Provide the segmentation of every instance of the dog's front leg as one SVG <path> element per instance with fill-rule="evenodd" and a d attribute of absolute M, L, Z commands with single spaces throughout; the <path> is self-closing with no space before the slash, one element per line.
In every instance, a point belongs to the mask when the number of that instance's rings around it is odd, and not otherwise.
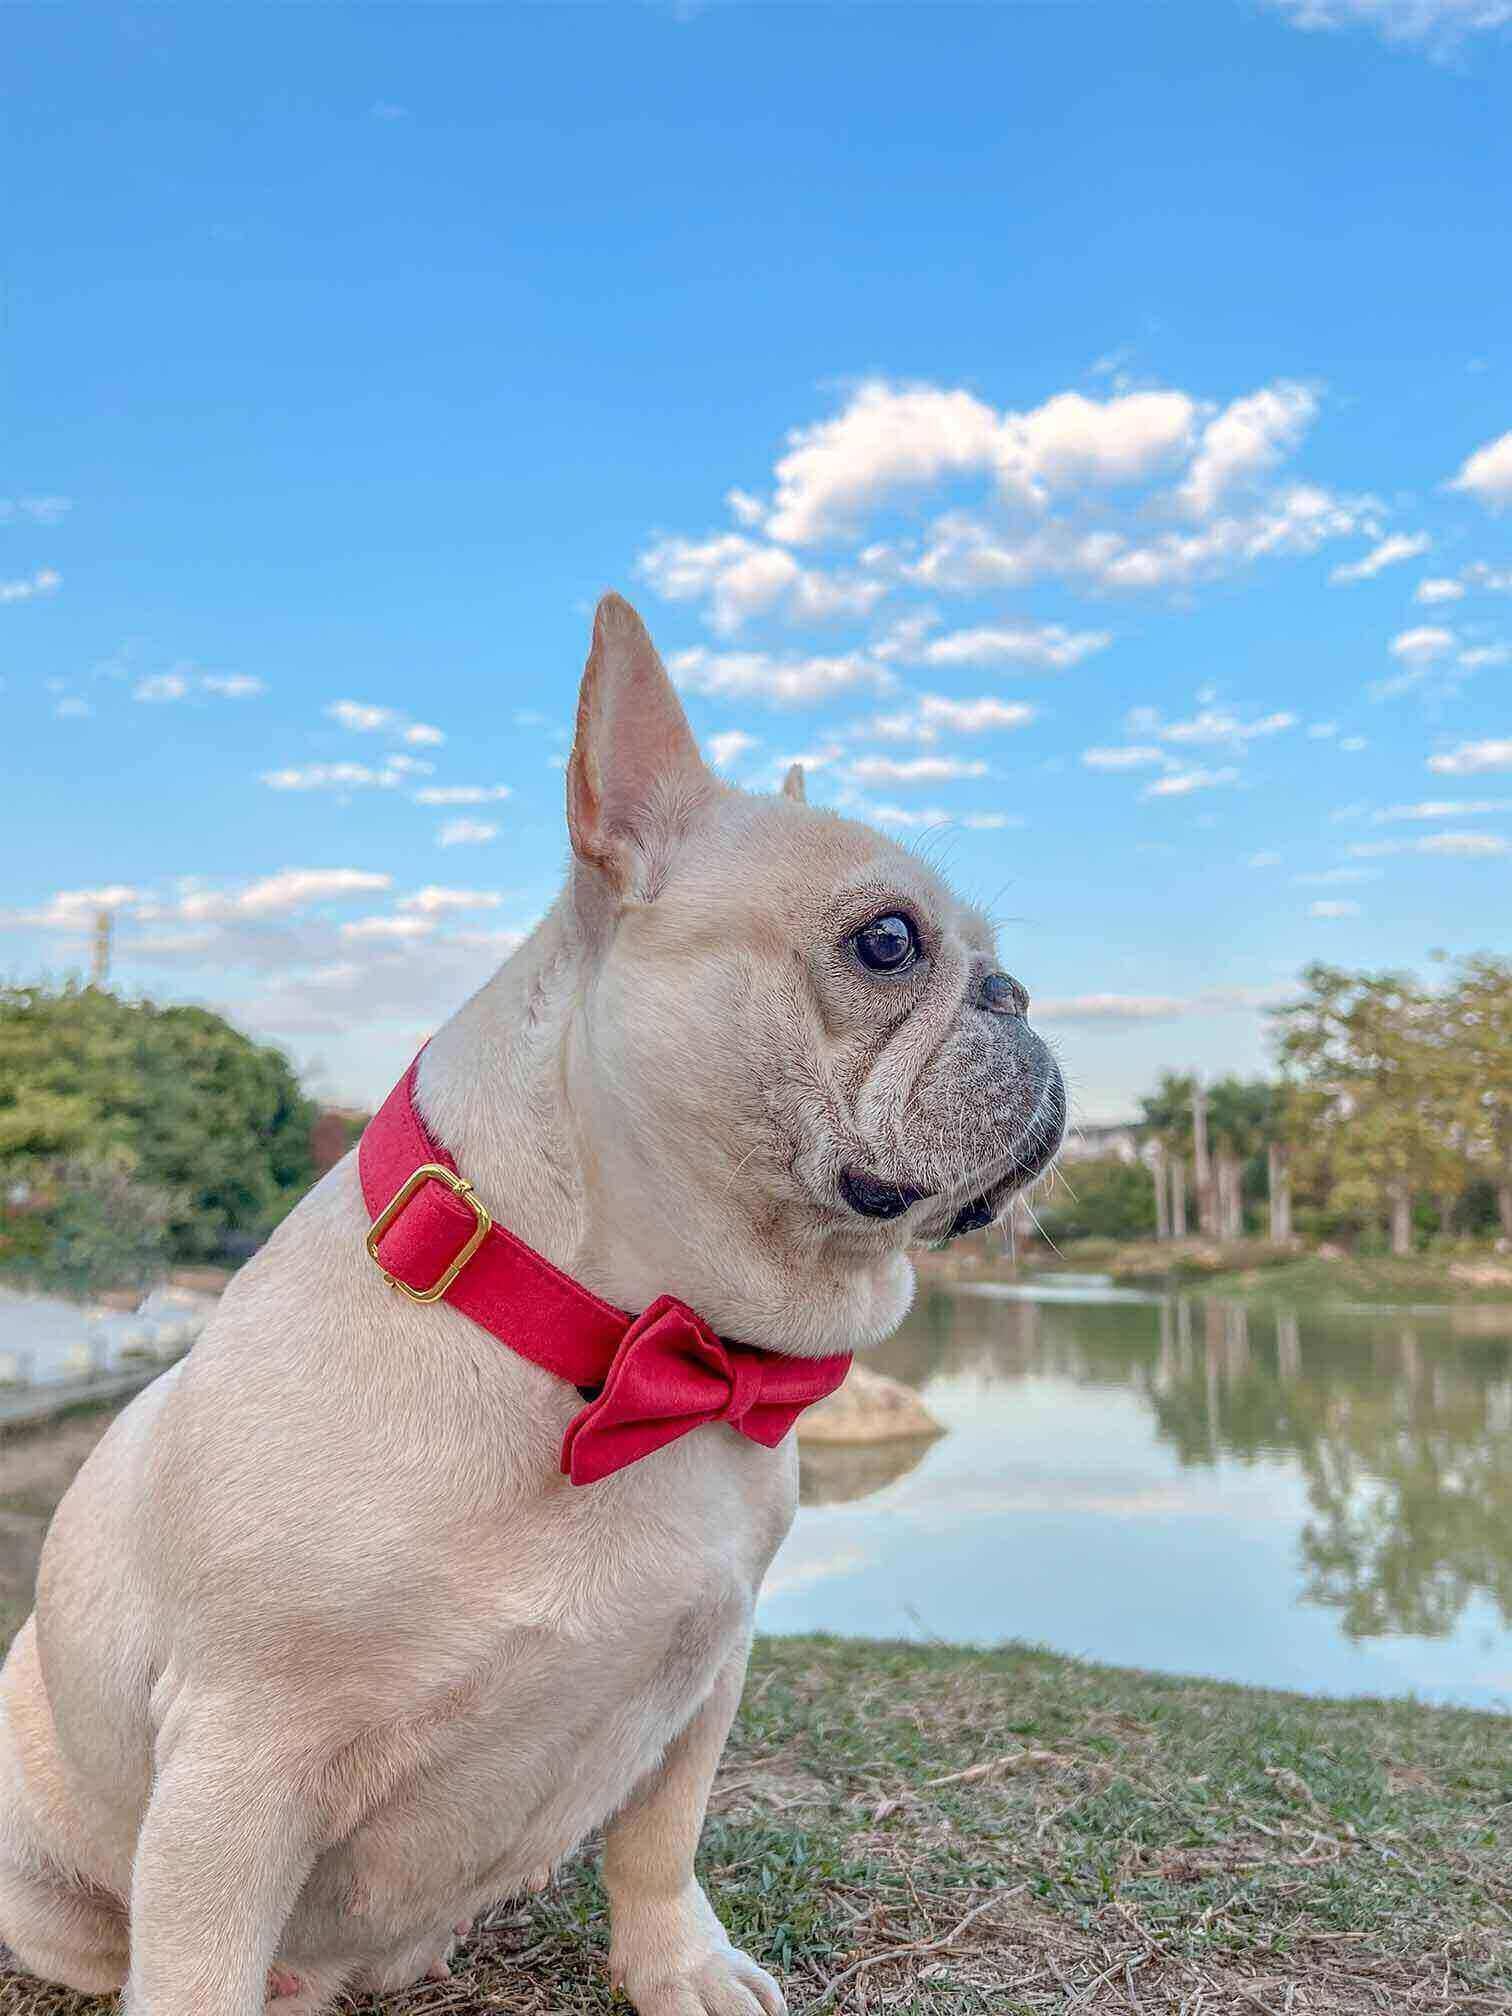
<path fill-rule="evenodd" d="M 313 1816 L 296 1797 L 296 1775 L 271 1741 L 264 1747 L 238 1703 L 204 1704 L 191 1724 L 178 1730 L 165 1756 L 160 1744 L 157 1774 L 134 1858 L 130 1915 L 130 1971 L 121 2016 L 262 2016 L 277 1941 L 315 1856 Z"/>
<path fill-rule="evenodd" d="M 642 2016 L 785 2016 L 786 2002 L 775 1980 L 731 1942 L 695 1876 L 694 1859 L 713 1779 L 743 1687 L 748 1647 L 742 1645 L 691 1722 L 605 1833 L 604 1876 L 611 1907 L 611 1970 Z"/>

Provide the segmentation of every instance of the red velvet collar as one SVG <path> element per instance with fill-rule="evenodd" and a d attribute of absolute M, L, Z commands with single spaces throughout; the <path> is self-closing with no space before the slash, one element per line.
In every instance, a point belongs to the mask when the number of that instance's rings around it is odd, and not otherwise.
<path fill-rule="evenodd" d="M 725 1341 L 678 1299 L 664 1295 L 635 1317 L 595 1296 L 491 1219 L 481 1201 L 425 1127 L 413 1099 L 418 1058 L 369 1124 L 359 1146 L 359 1171 L 365 1202 L 373 1218 L 366 1249 L 392 1287 L 420 1304 L 444 1300 L 514 1351 L 579 1389 L 601 1389 L 567 1426 L 560 1463 L 575 1485 L 599 1480 L 707 1423 L 724 1422 L 767 1448 L 778 1445 L 803 1410 L 840 1386 L 852 1361 L 849 1354 L 808 1359 Z"/>

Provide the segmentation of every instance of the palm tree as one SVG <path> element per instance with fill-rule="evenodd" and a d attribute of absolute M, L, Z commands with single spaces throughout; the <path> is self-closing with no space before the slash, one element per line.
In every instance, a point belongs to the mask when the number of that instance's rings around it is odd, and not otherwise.
<path fill-rule="evenodd" d="M 1187 1228 L 1187 1163 L 1193 1147 L 1193 1078 L 1166 1072 L 1153 1093 L 1142 1098 L 1142 1130 L 1151 1148 L 1151 1168 L 1156 1191 L 1157 1238 L 1183 1238 Z"/>

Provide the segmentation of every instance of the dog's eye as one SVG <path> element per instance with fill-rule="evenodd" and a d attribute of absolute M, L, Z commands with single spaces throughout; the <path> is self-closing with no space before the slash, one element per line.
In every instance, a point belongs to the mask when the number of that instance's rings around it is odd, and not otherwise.
<path fill-rule="evenodd" d="M 918 956 L 919 944 L 914 926 L 905 916 L 888 914 L 873 920 L 856 933 L 852 941 L 857 956 L 865 967 L 880 973 L 895 974 L 910 968 Z"/>

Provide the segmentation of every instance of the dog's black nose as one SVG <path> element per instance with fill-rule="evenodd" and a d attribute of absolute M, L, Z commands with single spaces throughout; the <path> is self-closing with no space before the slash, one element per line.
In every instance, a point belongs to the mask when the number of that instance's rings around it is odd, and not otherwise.
<path fill-rule="evenodd" d="M 989 972 L 978 982 L 973 1001 L 978 1008 L 995 1013 L 1023 1016 L 1028 1012 L 1028 993 L 1017 980 L 1001 972 Z"/>

